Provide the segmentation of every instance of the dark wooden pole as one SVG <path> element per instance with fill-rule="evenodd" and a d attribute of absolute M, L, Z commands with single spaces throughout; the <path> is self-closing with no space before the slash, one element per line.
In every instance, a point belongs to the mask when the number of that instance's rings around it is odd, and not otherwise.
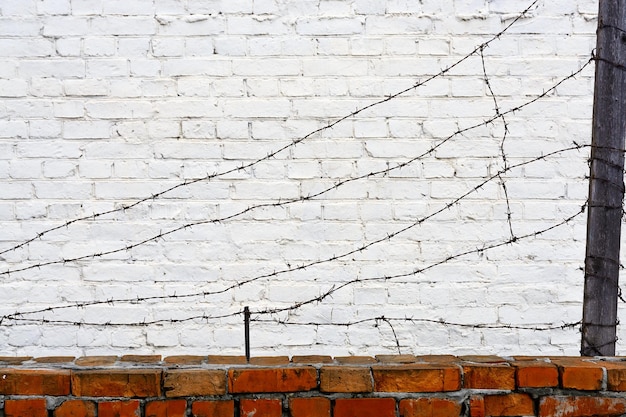
<path fill-rule="evenodd" d="M 619 262 L 622 208 L 624 193 L 624 147 L 626 126 L 626 0 L 600 0 L 599 7 L 596 56 L 595 90 L 594 97 L 591 160 L 589 190 L 587 234 L 581 352 L 582 356 L 614 356 L 616 339 Z"/>

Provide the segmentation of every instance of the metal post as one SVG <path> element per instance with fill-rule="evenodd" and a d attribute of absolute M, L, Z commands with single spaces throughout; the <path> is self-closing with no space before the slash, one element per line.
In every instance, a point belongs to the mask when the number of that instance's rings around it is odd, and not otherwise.
<path fill-rule="evenodd" d="M 244 306 L 244 329 L 245 347 L 245 351 L 246 361 L 250 363 L 250 311 L 248 306 Z"/>
<path fill-rule="evenodd" d="M 619 262 L 622 209 L 624 193 L 624 144 L 626 130 L 626 0 L 599 0 L 599 7 L 596 56 L 595 90 L 594 95 L 591 160 L 589 188 L 586 256 L 581 351 L 582 356 L 614 356 L 616 339 Z"/>

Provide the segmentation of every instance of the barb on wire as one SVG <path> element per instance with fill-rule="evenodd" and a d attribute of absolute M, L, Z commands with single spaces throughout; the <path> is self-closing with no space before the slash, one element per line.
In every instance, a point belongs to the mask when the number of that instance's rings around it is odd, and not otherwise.
<path fill-rule="evenodd" d="M 485 47 L 480 49 L 480 54 L 482 70 L 485 83 L 489 96 L 493 98 L 495 115 L 501 119 L 503 126 L 503 133 L 499 148 L 504 170 L 508 167 L 508 163 L 505 150 L 505 144 L 509 132 L 509 128 L 507 120 L 504 114 L 501 113 L 498 100 L 493 90 L 489 77 L 487 73 L 484 52 Z M 511 238 L 515 236 L 512 223 L 512 215 L 510 201 L 506 184 L 503 176 L 499 176 L 499 182 L 503 190 L 506 206 L 506 213 L 508 226 Z"/>
<path fill-rule="evenodd" d="M 271 319 L 253 319 L 253 321 L 263 323 L 276 323 L 281 325 L 290 326 L 349 327 L 355 326 L 366 323 L 374 322 L 376 327 L 381 320 L 388 323 L 394 322 L 421 323 L 437 324 L 443 326 L 477 329 L 496 329 L 519 330 L 544 331 L 571 329 L 575 328 L 581 325 L 582 321 L 568 323 L 539 326 L 533 326 L 495 323 L 491 324 L 481 323 L 477 324 L 473 324 L 449 321 L 441 319 L 434 319 L 407 317 L 394 318 L 396 317 L 377 316 L 379 317 L 368 318 L 345 322 L 293 322 L 289 320 Z"/>
<path fill-rule="evenodd" d="M 188 179 L 163 190 L 129 204 L 123 205 L 117 208 L 100 212 L 70 220 L 60 225 L 47 229 L 20 243 L 0 251 L 0 255 L 17 250 L 39 239 L 48 234 L 78 222 L 93 220 L 103 216 L 129 210 L 139 205 L 156 199 L 179 188 L 225 176 L 234 173 L 244 171 L 268 160 L 320 133 L 330 129 L 342 122 L 370 109 L 395 99 L 426 84 L 435 79 L 443 76 L 495 41 L 499 39 L 514 25 L 521 19 L 525 17 L 529 12 L 540 0 L 535 0 L 514 19 L 499 32 L 483 43 L 477 46 L 469 53 L 437 73 L 428 77 L 422 81 L 418 81 L 409 87 L 389 95 L 384 98 L 359 108 L 352 112 L 306 134 L 277 149 L 270 152 L 265 156 L 234 168 L 192 179 Z"/>
<path fill-rule="evenodd" d="M 404 162 L 381 170 L 342 180 L 316 193 L 297 198 L 284 200 L 272 203 L 264 203 L 251 206 L 231 215 L 216 219 L 210 219 L 187 223 L 150 237 L 138 242 L 114 249 L 76 257 L 38 263 L 19 268 L 9 269 L 0 272 L 0 276 L 54 265 L 63 264 L 102 257 L 130 250 L 142 245 L 155 241 L 172 234 L 199 225 L 224 222 L 256 209 L 266 207 L 278 207 L 314 199 L 349 183 L 374 176 L 381 175 L 386 175 L 395 170 L 403 168 L 433 153 L 446 143 L 458 136 L 477 128 L 489 125 L 498 119 L 503 119 L 506 115 L 520 111 L 545 97 L 564 83 L 582 72 L 592 62 L 591 58 L 577 70 L 561 79 L 550 88 L 528 101 L 505 111 L 497 111 L 496 115 L 481 122 L 457 130 L 447 137 L 443 139 L 421 154 Z M 500 176 L 509 171 L 505 163 L 505 169 L 499 171 Z M 508 206 L 508 196 L 506 192 Z M 512 227 L 509 221 L 511 231 Z M 494 179 L 493 175 L 490 180 Z"/>
<path fill-rule="evenodd" d="M 507 240 L 485 245 L 481 247 L 457 253 L 438 261 L 424 267 L 415 269 L 410 272 L 392 275 L 388 275 L 366 278 L 356 278 L 337 286 L 333 285 L 330 289 L 317 297 L 295 303 L 290 306 L 270 309 L 257 310 L 254 314 L 274 314 L 282 312 L 295 310 L 305 305 L 318 303 L 324 300 L 343 288 L 359 283 L 378 281 L 388 281 L 394 279 L 411 277 L 419 274 L 453 260 L 472 254 L 480 254 L 490 250 L 520 242 L 522 240 L 537 237 L 564 225 L 567 224 L 585 212 L 586 204 L 581 207 L 580 211 L 564 219 L 558 223 L 543 229 L 523 235 L 516 236 Z"/>
<path fill-rule="evenodd" d="M 114 303 L 135 303 L 158 300 L 179 299 L 210 296 L 224 293 L 262 279 L 273 278 L 283 274 L 304 270 L 319 265 L 336 261 L 359 253 L 373 246 L 391 239 L 408 231 L 452 207 L 465 198 L 481 189 L 485 185 L 510 170 L 536 162 L 569 151 L 578 150 L 591 145 L 583 145 L 577 144 L 567 148 L 540 155 L 540 156 L 508 166 L 507 171 L 503 169 L 485 179 L 477 185 L 426 216 L 421 217 L 412 223 L 381 238 L 369 242 L 341 254 L 299 265 L 289 267 L 243 280 L 219 290 L 197 292 L 186 294 L 178 294 L 159 296 L 139 297 L 115 300 Z M 547 232 L 570 221 L 584 211 L 586 204 L 584 204 L 580 212 L 550 228 L 540 231 L 521 236 L 514 236 L 504 242 L 492 247 L 486 247 L 473 250 L 449 257 L 429 267 L 406 274 L 400 276 L 407 276 L 414 275 L 458 257 L 473 253 L 479 253 L 485 250 L 517 242 L 521 239 L 539 235 Z M 62 305 L 27 311 L 18 312 L 4 317 L 8 318 L 19 317 L 26 315 L 49 312 L 56 309 L 79 308 L 107 303 L 111 300 L 101 301 L 102 300 Z M 349 282 L 352 284 L 361 281 L 357 279 Z M 323 297 L 309 302 L 321 301 Z"/>

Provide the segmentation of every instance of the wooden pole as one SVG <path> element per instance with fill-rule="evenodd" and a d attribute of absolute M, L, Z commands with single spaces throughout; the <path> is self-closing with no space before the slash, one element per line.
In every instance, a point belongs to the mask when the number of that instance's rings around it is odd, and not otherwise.
<path fill-rule="evenodd" d="M 599 0 L 599 7 L 596 55 L 595 89 L 594 96 L 591 159 L 589 189 L 587 235 L 581 352 L 582 356 L 614 356 L 616 339 L 619 262 L 622 208 L 624 193 L 624 145 L 626 133 L 626 0 Z"/>

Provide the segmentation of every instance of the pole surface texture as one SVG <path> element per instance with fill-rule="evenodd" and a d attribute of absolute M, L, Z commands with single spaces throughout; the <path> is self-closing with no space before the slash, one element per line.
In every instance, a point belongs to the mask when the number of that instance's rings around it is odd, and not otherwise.
<path fill-rule="evenodd" d="M 587 234 L 581 351 L 582 356 L 614 356 L 616 339 L 618 287 L 620 263 L 620 241 L 624 187 L 624 143 L 626 129 L 626 0 L 599 0 L 594 101 L 593 110 L 592 144 L 589 189 Z"/>

